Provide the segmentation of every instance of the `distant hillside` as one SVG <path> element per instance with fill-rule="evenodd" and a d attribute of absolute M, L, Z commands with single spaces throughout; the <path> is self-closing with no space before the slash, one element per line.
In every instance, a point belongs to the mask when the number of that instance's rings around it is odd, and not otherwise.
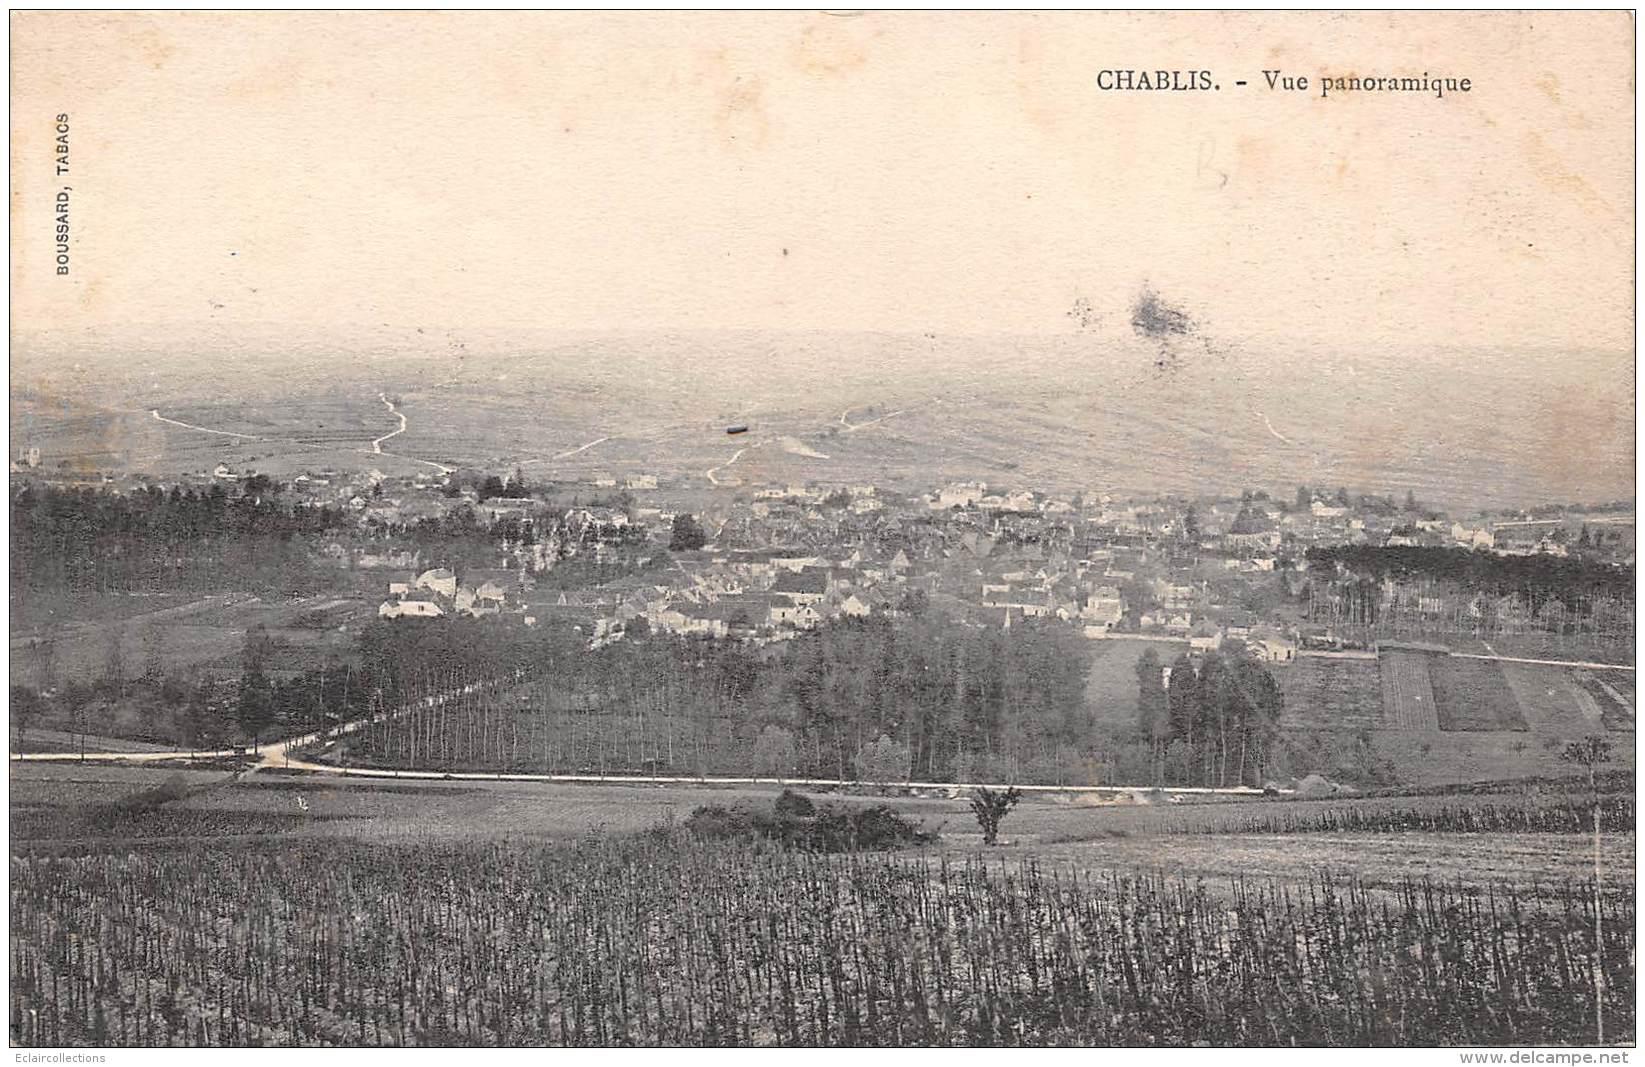
<path fill-rule="evenodd" d="M 410 424 L 395 450 L 440 461 L 535 464 L 544 474 L 610 467 L 699 474 L 749 448 L 727 472 L 729 480 L 886 477 L 925 486 L 933 477 L 974 476 L 1011 486 L 1187 491 L 1314 484 L 1417 495 L 1458 508 L 1632 496 L 1633 392 L 1628 354 L 1562 353 L 1556 382 L 1547 354 L 1426 350 L 1356 353 L 1307 351 L 1194 337 L 1166 348 L 1148 338 L 954 338 L 923 335 L 737 334 L 463 337 L 411 332 L 348 349 L 271 331 L 267 337 L 204 338 L 159 350 L 118 351 L 19 339 L 12 406 L 14 448 L 27 438 L 81 433 L 88 452 L 108 453 L 106 428 L 82 416 L 185 406 L 192 422 L 256 434 L 247 407 L 282 426 L 275 443 L 369 436 L 378 392 L 400 395 Z M 747 437 L 728 441 L 722 430 L 731 421 L 750 425 Z M 337 420 L 340 405 L 351 406 L 344 431 Z M 612 441 L 564 455 L 602 437 Z"/>

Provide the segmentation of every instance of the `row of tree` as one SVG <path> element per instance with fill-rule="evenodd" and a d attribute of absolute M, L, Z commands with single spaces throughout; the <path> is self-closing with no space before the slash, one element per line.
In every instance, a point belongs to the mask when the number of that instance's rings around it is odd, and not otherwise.
<path fill-rule="evenodd" d="M 1306 552 L 1311 567 L 1328 573 L 1335 567 L 1350 575 L 1378 580 L 1385 578 L 1428 578 L 1447 583 L 1457 590 L 1505 595 L 1517 594 L 1536 604 L 1551 598 L 1568 600 L 1606 596 L 1632 604 L 1636 592 L 1633 567 L 1615 566 L 1577 557 L 1561 557 L 1544 554 L 1504 555 L 1451 547 L 1349 545 L 1313 546 Z"/>
<path fill-rule="evenodd" d="M 1139 687 L 1138 733 L 1148 743 L 1154 783 L 1220 787 L 1263 784 L 1278 738 L 1284 694 L 1271 671 L 1237 645 L 1226 652 L 1213 651 L 1197 659 L 1181 654 L 1167 670 L 1154 650 L 1146 649 L 1135 664 Z"/>
<path fill-rule="evenodd" d="M 778 650 L 644 633 L 593 651 L 569 625 L 519 628 L 432 620 L 372 628 L 365 637 L 362 678 L 385 706 L 415 709 L 362 737 L 362 756 L 402 766 L 510 768 L 561 771 L 771 774 L 778 776 L 942 780 L 1077 780 L 1089 759 L 1092 736 L 1083 696 L 1087 651 L 1067 628 L 1026 626 L 1007 631 L 966 627 L 930 614 L 838 620 Z M 497 678 L 520 680 L 502 689 L 489 686 Z M 458 694 L 431 707 L 427 698 Z"/>

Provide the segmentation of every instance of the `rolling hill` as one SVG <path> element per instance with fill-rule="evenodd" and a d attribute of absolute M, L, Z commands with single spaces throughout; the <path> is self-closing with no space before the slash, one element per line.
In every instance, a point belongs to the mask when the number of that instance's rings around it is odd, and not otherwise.
<path fill-rule="evenodd" d="M 1079 334 L 1013 337 L 705 332 L 690 334 L 448 336 L 407 331 L 336 344 L 270 329 L 256 338 L 199 337 L 167 347 L 112 348 L 19 337 L 12 402 L 14 447 L 37 443 L 51 460 L 162 471 L 235 449 L 244 439 L 141 425 L 152 409 L 184 412 L 183 422 L 260 438 L 259 454 L 330 446 L 343 453 L 393 426 L 376 397 L 396 395 L 409 426 L 389 451 L 451 465 L 526 466 L 544 477 L 640 469 L 698 479 L 746 449 L 726 473 L 736 481 L 851 481 L 875 475 L 883 484 L 918 489 L 949 477 L 977 477 L 1007 487 L 1165 492 L 1324 484 L 1404 494 L 1459 507 L 1625 497 L 1632 493 L 1632 394 L 1625 384 L 1550 397 L 1536 362 L 1507 351 L 1328 352 L 1198 337 L 1165 360 L 1146 338 L 1096 340 Z M 1568 355 L 1569 374 L 1603 384 L 1628 368 L 1615 354 L 1576 352 Z M 730 421 L 749 425 L 747 437 L 726 438 Z"/>

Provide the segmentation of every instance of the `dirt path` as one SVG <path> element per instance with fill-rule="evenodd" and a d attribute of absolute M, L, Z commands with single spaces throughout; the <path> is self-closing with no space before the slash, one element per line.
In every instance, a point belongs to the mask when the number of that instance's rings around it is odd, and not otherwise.
<path fill-rule="evenodd" d="M 766 442 L 761 442 L 739 448 L 726 462 L 705 471 L 705 476 L 710 483 L 717 486 L 721 484 L 716 476 L 718 472 L 736 463 L 746 452 L 763 446 Z"/>
<path fill-rule="evenodd" d="M 382 442 L 406 432 L 408 425 L 407 417 L 384 393 L 378 396 L 392 414 L 400 420 L 399 428 L 386 435 L 372 441 L 371 454 L 380 454 L 431 467 L 447 475 L 454 473 L 455 468 L 435 462 L 397 453 L 384 452 L 381 446 Z"/>
<path fill-rule="evenodd" d="M 397 409 L 393 402 L 389 401 L 385 394 L 380 393 L 379 398 L 387 408 L 390 414 L 397 418 L 400 424 L 397 429 L 372 441 L 372 453 L 377 454 L 383 454 L 381 443 L 405 432 L 407 425 L 407 417 Z"/>
<path fill-rule="evenodd" d="M 153 418 L 160 422 L 191 430 L 243 440 L 262 440 L 256 435 L 219 430 L 188 423 L 163 416 L 158 409 L 153 409 L 151 413 Z"/>

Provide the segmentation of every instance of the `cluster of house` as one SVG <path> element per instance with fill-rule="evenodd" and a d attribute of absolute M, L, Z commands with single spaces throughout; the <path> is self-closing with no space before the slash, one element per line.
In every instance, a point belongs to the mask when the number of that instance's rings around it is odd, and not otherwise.
<path fill-rule="evenodd" d="M 1260 494 L 1197 503 L 1001 490 L 979 481 L 954 482 L 912 497 L 867 485 L 776 485 L 716 495 L 691 508 L 709 540 L 706 552 L 675 556 L 665 570 L 648 564 L 667 542 L 674 509 L 629 493 L 656 488 L 655 475 L 597 476 L 593 487 L 624 492 L 564 508 L 530 495 L 480 497 L 470 488 L 453 493 L 438 474 L 386 479 L 377 471 L 346 477 L 322 470 L 298 476 L 287 489 L 358 510 L 363 534 L 358 544 L 329 543 L 323 550 L 354 567 L 393 569 L 416 576 L 391 582 L 378 614 L 385 618 L 511 615 L 527 622 L 565 618 L 597 643 L 617 639 L 639 623 L 654 631 L 764 642 L 782 640 L 833 619 L 895 609 L 916 589 L 977 624 L 1009 627 L 1028 619 L 1059 619 L 1095 639 L 1122 632 L 1167 637 L 1209 650 L 1232 638 L 1282 662 L 1307 638 L 1280 618 L 1257 619 L 1226 606 L 1244 599 L 1229 589 L 1294 579 L 1310 544 L 1450 545 L 1501 552 L 1565 552 L 1559 520 L 1450 521 L 1387 505 L 1373 506 L 1317 495 L 1292 505 Z M 521 532 L 499 541 L 498 571 L 463 578 L 399 543 L 395 529 L 467 504 L 483 525 L 521 519 Z M 576 589 L 537 590 L 536 579 L 575 555 L 615 567 L 622 576 Z M 240 477 L 224 467 L 216 476 Z"/>
<path fill-rule="evenodd" d="M 281 486 L 289 499 L 295 502 L 334 507 L 358 512 L 363 523 L 373 520 L 385 524 L 409 524 L 424 519 L 437 519 L 449 511 L 450 503 L 439 495 L 444 476 L 432 471 L 404 477 L 392 477 L 375 468 L 364 471 L 340 471 L 331 467 L 299 473 Z M 235 468 L 226 463 L 219 463 L 210 474 L 211 479 L 221 482 L 239 482 L 254 473 Z"/>
<path fill-rule="evenodd" d="M 944 486 L 927 497 L 927 506 L 934 510 L 968 509 L 973 508 L 991 511 L 1040 512 L 1051 514 L 1065 514 L 1075 509 L 1070 499 L 1047 496 L 1027 490 L 999 491 L 990 492 L 985 482 L 959 482 Z"/>
<path fill-rule="evenodd" d="M 974 601 L 986 615 L 993 615 L 1007 628 L 1017 619 L 1054 618 L 1080 625 L 1088 636 L 1098 636 L 1119 625 L 1126 612 L 1126 603 L 1117 582 L 1130 578 L 1130 573 L 1114 570 L 1110 553 L 1094 553 L 1098 559 L 1076 559 L 1062 552 L 1044 552 L 1034 547 L 1010 546 L 995 554 L 991 547 L 962 577 L 962 585 L 956 592 Z M 962 539 L 962 544 L 974 554 L 981 547 L 975 539 Z"/>
<path fill-rule="evenodd" d="M 1148 544 L 1171 533 L 1181 518 L 1164 506 L 1050 498 L 1030 493 L 993 493 L 980 483 L 961 483 L 911 501 L 881 494 L 871 486 L 762 488 L 733 506 L 699 512 L 711 543 L 706 553 L 674 557 L 666 568 L 638 566 L 649 558 L 630 557 L 632 572 L 587 588 L 536 591 L 536 578 L 569 549 L 600 555 L 604 542 L 584 543 L 577 531 L 617 529 L 629 523 L 657 528 L 663 514 L 582 509 L 548 522 L 532 499 L 493 498 L 484 503 L 497 516 L 534 516 L 541 530 L 532 545 L 503 545 L 510 567 L 503 578 L 475 584 L 464 594 L 450 570 L 426 571 L 415 580 L 394 583 L 378 614 L 387 618 L 515 613 L 528 624 L 551 618 L 570 622 L 597 644 L 618 639 L 637 625 L 674 634 L 777 642 L 833 619 L 895 609 L 915 590 L 977 624 L 1009 627 L 1029 619 L 1060 619 L 1094 639 L 1122 630 L 1219 642 L 1227 631 L 1195 609 L 1208 600 L 1204 592 L 1171 577 L 1171 561 Z M 1226 536 L 1251 538 L 1229 569 L 1262 574 L 1276 569 L 1270 533 L 1234 528 Z M 387 550 L 357 557 L 357 565 L 417 565 L 421 558 Z M 1126 588 L 1137 580 L 1142 566 L 1148 603 L 1128 603 Z M 1261 635 L 1273 640 L 1277 659 L 1287 655 L 1277 631 Z"/>
<path fill-rule="evenodd" d="M 729 552 L 692 562 L 678 561 L 669 571 L 626 577 L 591 590 L 551 593 L 530 599 L 525 609 L 527 625 L 549 617 L 577 625 L 596 645 L 620 638 L 639 622 L 651 629 L 686 636 L 735 638 L 759 644 L 787 640 L 832 618 L 866 616 L 876 611 L 896 610 L 909 581 L 911 564 L 904 554 L 880 560 L 855 552 L 835 562 L 818 556 L 791 556 L 768 552 Z"/>
<path fill-rule="evenodd" d="M 1473 526 L 1442 520 L 1424 520 L 1405 525 L 1391 532 L 1383 543 L 1390 545 L 1452 546 L 1489 551 L 1502 555 L 1544 555 L 1563 558 L 1577 552 L 1599 552 L 1607 545 L 1624 551 L 1602 552 L 1620 562 L 1631 562 L 1634 525 L 1633 516 L 1561 517 L 1483 521 Z"/>
<path fill-rule="evenodd" d="M 494 579 L 486 579 L 474 584 L 459 584 L 456 573 L 447 568 L 432 568 L 404 581 L 396 581 L 388 583 L 388 597 L 378 607 L 379 618 L 432 618 L 455 615 L 476 618 L 503 613 L 507 600 L 505 586 Z"/>

